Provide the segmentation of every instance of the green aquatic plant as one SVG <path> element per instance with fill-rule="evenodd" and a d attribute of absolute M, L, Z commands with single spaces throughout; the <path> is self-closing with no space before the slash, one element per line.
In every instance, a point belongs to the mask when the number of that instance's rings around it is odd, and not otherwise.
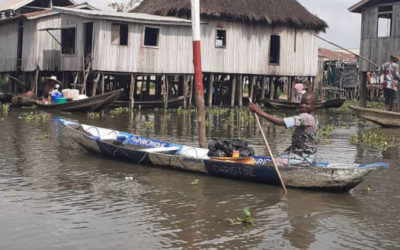
<path fill-rule="evenodd" d="M 327 124 L 329 125 L 324 126 L 320 128 L 319 127 L 318 133 L 318 137 L 323 138 L 327 138 L 331 135 L 335 128 L 332 124 Z"/>
<path fill-rule="evenodd" d="M 140 126 L 144 128 L 153 128 L 154 127 L 154 123 L 150 121 L 145 121 L 147 122 L 143 122 Z"/>
<path fill-rule="evenodd" d="M 253 226 L 255 226 L 255 222 L 254 219 L 251 214 L 250 209 L 251 208 L 247 207 L 243 208 L 243 210 L 244 215 L 243 218 L 239 216 L 233 219 L 231 218 L 227 218 L 226 220 L 232 225 L 240 225 L 245 224 Z"/>
<path fill-rule="evenodd" d="M 359 102 L 358 101 L 346 100 L 342 106 L 340 108 L 332 109 L 333 110 L 341 112 L 351 112 L 349 106 L 359 106 Z M 384 103 L 382 102 L 367 102 L 367 108 L 379 109 L 384 110 Z"/>
<path fill-rule="evenodd" d="M 244 222 L 253 226 L 254 226 L 254 219 L 251 214 L 250 209 L 249 207 L 245 207 L 244 209 L 243 207 L 244 217 L 243 222 L 244 220 Z"/>
<path fill-rule="evenodd" d="M 10 104 L 8 103 L 4 103 L 6 104 L 1 104 L 1 109 L 5 117 L 6 116 L 7 116 L 9 112 L 10 106 Z"/>
<path fill-rule="evenodd" d="M 385 150 L 389 147 L 391 147 L 395 146 L 395 140 L 396 140 L 394 136 L 387 138 L 385 138 L 381 129 L 380 128 L 376 128 L 366 132 L 362 129 L 359 133 L 358 136 L 353 136 L 350 138 L 352 143 L 355 144 L 359 144 L 363 145 L 365 144 L 370 145 L 373 147 L 379 148 Z"/>
<path fill-rule="evenodd" d="M 91 119 L 99 119 L 100 117 L 100 113 L 96 112 L 88 112 L 87 115 L 88 118 Z"/>
<path fill-rule="evenodd" d="M 212 108 L 206 109 L 206 113 L 212 115 L 220 115 L 227 114 L 229 111 L 229 109 L 227 108 L 214 107 Z"/>
<path fill-rule="evenodd" d="M 24 117 L 20 117 L 22 116 L 19 117 L 25 119 L 26 121 L 30 121 L 34 120 L 32 121 L 44 122 L 48 120 L 48 114 L 46 113 L 42 113 L 44 112 L 38 113 L 31 112 L 29 113 Z"/>
<path fill-rule="evenodd" d="M 130 112 L 128 111 L 132 110 L 127 107 L 118 107 L 110 111 L 110 114 L 113 115 L 119 115 L 126 112 Z"/>

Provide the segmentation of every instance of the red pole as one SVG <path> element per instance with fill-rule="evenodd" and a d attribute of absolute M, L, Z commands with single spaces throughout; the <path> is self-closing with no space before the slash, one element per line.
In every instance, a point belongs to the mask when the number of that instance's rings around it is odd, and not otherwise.
<path fill-rule="evenodd" d="M 204 102 L 204 97 L 202 76 L 201 57 L 200 34 L 200 7 L 199 0 L 191 0 L 192 31 L 193 41 L 193 59 L 195 78 L 194 76 L 195 81 L 196 91 L 196 99 L 197 117 L 199 129 L 199 143 L 200 147 L 205 148 L 206 146 L 205 117 Z"/>

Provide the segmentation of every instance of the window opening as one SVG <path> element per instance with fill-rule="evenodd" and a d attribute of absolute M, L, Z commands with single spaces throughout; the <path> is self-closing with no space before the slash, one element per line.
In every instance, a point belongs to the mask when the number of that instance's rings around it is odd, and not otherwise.
<path fill-rule="evenodd" d="M 392 27 L 392 18 L 393 8 L 391 5 L 387 5 L 385 6 L 379 6 L 378 9 L 378 37 L 390 37 L 392 32 L 391 33 Z"/>
<path fill-rule="evenodd" d="M 216 32 L 216 47 L 218 48 L 222 48 L 226 47 L 226 30 L 221 29 L 217 29 Z"/>
<path fill-rule="evenodd" d="M 76 31 L 75 27 L 71 27 L 73 28 L 63 28 L 61 31 L 61 38 L 62 54 L 71 55 L 75 54 L 75 41 Z"/>
<path fill-rule="evenodd" d="M 112 44 L 115 45 L 128 45 L 128 24 L 112 24 Z"/>
<path fill-rule="evenodd" d="M 280 58 L 280 36 L 275 35 L 271 35 L 270 44 L 270 61 L 268 61 L 272 64 L 279 64 Z"/>
<path fill-rule="evenodd" d="M 147 27 L 145 27 L 144 41 L 144 45 L 147 46 L 152 46 L 156 47 L 158 46 L 159 34 L 159 28 Z"/>

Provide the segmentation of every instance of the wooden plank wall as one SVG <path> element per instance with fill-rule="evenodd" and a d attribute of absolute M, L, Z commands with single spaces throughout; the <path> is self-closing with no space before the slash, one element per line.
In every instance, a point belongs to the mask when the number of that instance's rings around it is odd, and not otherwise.
<path fill-rule="evenodd" d="M 314 32 L 309 30 L 297 30 L 290 28 L 270 28 L 263 26 L 248 26 L 243 24 L 212 22 L 202 26 L 202 51 L 203 71 L 208 72 L 246 74 L 301 76 L 313 76 L 317 75 L 318 47 L 317 38 L 313 36 Z M 112 21 L 104 20 L 95 20 L 94 29 L 93 70 L 122 72 L 191 74 L 193 73 L 192 58 L 192 47 L 191 26 L 183 26 L 151 25 L 149 26 L 160 28 L 159 46 L 156 48 L 143 46 L 144 24 L 129 24 L 128 46 L 111 45 L 111 27 Z M 271 34 L 281 35 L 281 53 L 279 66 L 271 66 L 268 61 L 269 55 L 269 40 Z M 215 36 L 216 28 L 222 26 L 227 28 L 227 48 L 215 48 Z M 82 31 L 78 28 L 78 36 Z M 294 50 L 296 36 L 296 51 Z"/>
<path fill-rule="evenodd" d="M 360 52 L 361 56 L 369 59 L 376 64 L 380 65 L 386 62 L 390 59 L 390 55 L 395 52 L 400 53 L 400 3 L 398 2 L 393 3 L 392 32 L 392 37 L 378 37 L 378 5 L 365 10 L 362 14 L 361 41 L 360 48 Z M 360 60 L 360 70 L 363 72 L 371 71 L 375 71 L 376 67 L 368 63 L 363 60 Z"/>
<path fill-rule="evenodd" d="M 202 25 L 202 48 L 203 70 L 209 72 L 268 75 L 299 76 L 314 76 L 317 74 L 318 54 L 318 43 L 317 38 L 313 35 L 315 31 L 305 30 L 297 30 L 287 27 L 282 27 L 250 26 L 240 23 L 217 21 L 211 21 L 206 25 Z M 279 35 L 281 40 L 280 61 L 280 65 L 273 65 L 269 64 L 269 47 L 271 35 Z M 226 29 L 227 42 L 226 43 L 226 48 L 215 48 L 216 29 L 221 28 Z"/>
<path fill-rule="evenodd" d="M 60 19 L 59 15 L 55 15 L 38 19 L 24 21 L 23 47 L 22 54 L 22 71 L 34 71 L 38 66 L 40 70 L 55 71 L 56 68 L 60 69 L 60 46 L 47 32 L 39 29 L 60 27 Z M 51 33 L 60 41 L 60 30 L 52 30 Z"/>
<path fill-rule="evenodd" d="M 111 27 L 114 22 L 106 20 L 95 21 L 94 28 L 94 37 L 93 70 L 105 71 L 128 72 L 157 73 L 168 74 L 168 73 L 183 74 L 193 74 L 192 53 L 192 47 L 191 26 L 175 26 L 159 25 L 129 24 L 128 44 L 127 46 L 111 44 Z M 144 29 L 146 26 L 160 28 L 159 43 L 157 48 L 143 46 L 144 34 Z"/>
<path fill-rule="evenodd" d="M 17 59 L 18 32 L 18 20 L 13 21 L 0 23 L 0 72 L 7 72 L 16 71 Z"/>
<path fill-rule="evenodd" d="M 75 55 L 67 55 L 61 54 L 61 71 L 81 71 L 83 67 L 84 47 L 84 23 L 92 21 L 81 17 L 64 14 L 61 14 L 61 27 L 76 27 L 75 42 Z"/>

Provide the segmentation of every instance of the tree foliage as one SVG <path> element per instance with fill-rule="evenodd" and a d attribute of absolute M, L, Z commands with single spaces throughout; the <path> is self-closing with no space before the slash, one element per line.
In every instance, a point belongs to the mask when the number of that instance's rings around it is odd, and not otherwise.
<path fill-rule="evenodd" d="M 139 4 L 142 0 L 128 0 L 130 1 L 120 2 L 112 2 L 108 4 L 109 7 L 117 11 L 118 12 L 126 12 L 131 10 Z"/>

